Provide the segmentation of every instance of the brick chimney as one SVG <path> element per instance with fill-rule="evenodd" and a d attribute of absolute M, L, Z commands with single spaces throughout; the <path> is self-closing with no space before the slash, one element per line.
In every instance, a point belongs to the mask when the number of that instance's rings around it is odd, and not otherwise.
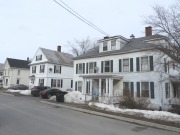
<path fill-rule="evenodd" d="M 145 30 L 146 36 L 152 36 L 152 27 L 150 26 L 146 27 L 145 26 Z"/>
<path fill-rule="evenodd" d="M 57 46 L 57 52 L 61 52 L 61 46 Z"/>

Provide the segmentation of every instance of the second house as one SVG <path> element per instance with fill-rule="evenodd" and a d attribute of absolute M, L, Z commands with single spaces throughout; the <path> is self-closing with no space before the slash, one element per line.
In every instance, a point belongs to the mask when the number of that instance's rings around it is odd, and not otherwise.
<path fill-rule="evenodd" d="M 29 84 L 30 88 L 34 87 L 35 86 L 48 86 L 58 88 L 65 91 L 66 90 L 72 89 L 73 83 L 73 64 L 72 57 L 74 57 L 70 54 L 61 52 L 61 46 L 57 46 L 57 51 L 41 48 L 39 48 L 32 60 L 30 64 L 30 71 Z"/>

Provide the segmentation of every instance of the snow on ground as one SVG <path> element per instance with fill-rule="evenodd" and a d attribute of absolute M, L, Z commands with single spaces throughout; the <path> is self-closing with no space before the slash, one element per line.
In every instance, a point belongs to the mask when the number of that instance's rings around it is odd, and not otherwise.
<path fill-rule="evenodd" d="M 82 98 L 82 94 L 78 91 L 75 91 L 71 92 L 67 93 L 69 94 L 64 95 L 64 102 L 71 103 L 84 104 L 85 103 L 83 99 Z"/>
<path fill-rule="evenodd" d="M 150 119 L 155 119 L 169 121 L 180 123 L 180 115 L 171 113 L 170 112 L 160 111 L 155 111 L 145 110 L 129 109 L 123 109 L 116 107 L 113 105 L 109 105 L 100 103 L 96 103 L 90 102 L 88 105 L 92 107 L 94 107 L 102 110 L 114 112 L 119 113 L 133 115 L 143 117 Z"/>
<path fill-rule="evenodd" d="M 23 95 L 31 95 L 31 90 L 16 90 L 8 89 L 7 92 L 15 93 L 19 93 Z"/>
<path fill-rule="evenodd" d="M 56 101 L 56 96 L 51 96 L 49 100 Z"/>
<path fill-rule="evenodd" d="M 31 95 L 31 90 L 21 90 L 19 93 L 23 95 Z"/>

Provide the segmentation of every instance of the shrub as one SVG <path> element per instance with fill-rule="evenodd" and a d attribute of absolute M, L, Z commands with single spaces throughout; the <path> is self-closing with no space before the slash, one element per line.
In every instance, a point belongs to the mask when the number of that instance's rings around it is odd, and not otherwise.
<path fill-rule="evenodd" d="M 144 97 L 139 98 L 135 98 L 130 96 L 130 94 L 126 94 L 126 95 L 119 98 L 119 105 L 120 109 L 122 107 L 130 109 L 148 109 L 148 107 L 150 104 L 150 100 L 147 98 L 142 98 Z"/>

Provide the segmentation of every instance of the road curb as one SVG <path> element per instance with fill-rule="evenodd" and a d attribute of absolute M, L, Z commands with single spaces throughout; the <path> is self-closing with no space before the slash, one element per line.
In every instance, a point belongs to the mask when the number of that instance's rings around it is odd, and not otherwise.
<path fill-rule="evenodd" d="M 65 105 L 62 105 L 55 103 L 45 101 L 41 101 L 39 102 L 43 103 L 56 106 L 65 108 L 73 110 L 82 112 L 86 113 L 100 116 L 110 118 L 119 120 L 123 121 L 128 122 L 139 124 L 145 126 L 147 126 L 161 129 L 166 130 L 177 132 L 179 132 L 180 134 L 180 128 L 173 127 L 159 124 L 155 123 L 148 122 L 134 119 L 124 117 L 112 115 L 99 112 L 88 110 L 74 107 Z"/>

